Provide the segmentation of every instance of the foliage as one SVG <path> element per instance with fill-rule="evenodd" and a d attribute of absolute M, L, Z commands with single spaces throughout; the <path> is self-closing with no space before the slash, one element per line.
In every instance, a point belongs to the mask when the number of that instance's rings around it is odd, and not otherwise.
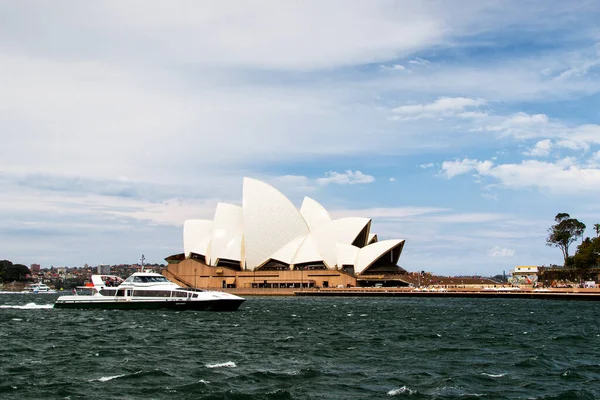
<path fill-rule="evenodd" d="M 595 225 L 594 223 L 594 229 L 596 232 L 596 237 L 599 237 L 600 235 L 600 223 L 596 223 Z"/>
<path fill-rule="evenodd" d="M 566 266 L 568 264 L 569 256 L 569 246 L 584 234 L 586 225 L 576 219 L 570 217 L 570 215 L 566 213 L 558 213 L 555 218 L 556 224 L 551 226 L 548 230 L 549 235 L 546 240 L 548 246 L 556 247 L 562 250 L 564 260 Z"/>
<path fill-rule="evenodd" d="M 588 268 L 600 266 L 600 238 L 597 237 L 592 239 L 588 238 L 584 239 L 582 243 L 577 247 L 577 251 L 575 255 L 571 258 L 572 266 L 576 268 Z"/>
<path fill-rule="evenodd" d="M 0 260 L 0 278 L 5 281 L 12 281 L 16 280 L 20 281 L 22 280 L 26 280 L 30 274 L 30 270 L 27 266 L 20 264 L 14 264 L 10 261 L 6 260 Z"/>

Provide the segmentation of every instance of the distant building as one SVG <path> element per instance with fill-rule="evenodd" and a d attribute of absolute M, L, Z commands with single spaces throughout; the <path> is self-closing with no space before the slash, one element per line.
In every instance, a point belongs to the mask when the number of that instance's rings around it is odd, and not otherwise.
<path fill-rule="evenodd" d="M 32 273 L 38 273 L 40 270 L 40 265 L 38 264 L 31 264 L 31 265 L 30 269 Z"/>
<path fill-rule="evenodd" d="M 104 275 L 109 275 L 111 274 L 111 270 L 110 265 L 98 265 L 97 268 L 97 274 Z"/>
<path fill-rule="evenodd" d="M 517 285 L 536 285 L 538 281 L 538 273 L 539 271 L 538 266 L 516 266 L 514 270 L 510 272 L 512 276 L 511 283 Z"/>

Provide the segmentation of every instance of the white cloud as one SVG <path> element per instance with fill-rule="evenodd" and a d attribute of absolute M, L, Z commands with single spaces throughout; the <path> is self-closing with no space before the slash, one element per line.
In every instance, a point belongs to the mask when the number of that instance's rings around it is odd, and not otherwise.
<path fill-rule="evenodd" d="M 490 161 L 481 161 L 469 159 L 443 162 L 442 167 L 442 173 L 449 178 L 474 171 L 481 175 L 495 178 L 505 187 L 514 189 L 537 188 L 563 193 L 567 192 L 580 193 L 600 191 L 600 169 L 588 166 L 580 166 L 576 158 L 566 157 L 554 163 L 531 160 L 524 161 L 519 164 L 501 164 L 496 166 Z"/>
<path fill-rule="evenodd" d="M 405 66 L 400 64 L 397 64 L 389 66 L 383 65 L 380 67 L 385 70 L 399 71 L 403 71 L 405 70 L 409 71 L 411 70 L 407 70 Z"/>
<path fill-rule="evenodd" d="M 559 147 L 568 149 L 573 150 L 587 150 L 589 149 L 589 145 L 587 143 L 583 142 L 578 142 L 571 140 L 560 140 L 556 142 L 556 146 Z"/>
<path fill-rule="evenodd" d="M 425 207 L 398 207 L 396 208 L 377 208 L 355 209 L 347 209 L 343 210 L 337 209 L 331 210 L 331 213 L 334 218 L 351 217 L 365 217 L 383 219 L 393 219 L 414 217 L 449 211 L 447 208 Z"/>
<path fill-rule="evenodd" d="M 430 64 L 430 62 L 424 59 L 418 57 L 416 58 L 408 61 L 409 64 L 420 65 L 425 65 Z"/>
<path fill-rule="evenodd" d="M 547 115 L 543 114 L 539 114 L 531 115 L 523 112 L 519 112 L 511 116 L 505 117 L 501 123 L 497 125 L 492 125 L 485 127 L 486 130 L 491 131 L 510 133 L 516 136 L 517 135 L 524 130 L 528 131 L 533 128 L 547 125 L 549 121 Z"/>
<path fill-rule="evenodd" d="M 513 257 L 515 254 L 515 250 L 506 248 L 502 248 L 499 246 L 495 246 L 489 251 L 489 255 L 492 257 Z"/>
<path fill-rule="evenodd" d="M 552 141 L 549 139 L 545 139 L 547 140 L 538 141 L 532 149 L 523 153 L 525 155 L 536 157 L 544 157 L 549 155 L 551 151 L 552 147 Z"/>
<path fill-rule="evenodd" d="M 425 169 L 434 167 L 434 163 L 427 163 L 425 164 L 420 164 L 419 166 L 420 168 Z"/>
<path fill-rule="evenodd" d="M 390 177 L 389 180 L 391 182 L 395 182 L 396 180 L 396 178 L 392 177 Z"/>
<path fill-rule="evenodd" d="M 486 104 L 486 101 L 482 99 L 476 99 L 461 97 L 449 98 L 451 97 L 441 97 L 431 103 L 407 105 L 397 107 L 391 110 L 393 113 L 397 114 L 396 119 L 415 119 L 428 118 L 447 117 L 456 115 L 468 108 L 475 107 Z"/>
<path fill-rule="evenodd" d="M 449 161 L 444 161 L 441 166 L 442 172 L 446 177 L 450 178 L 467 173 L 473 170 L 481 174 L 485 174 L 493 166 L 493 162 L 489 161 L 480 161 L 472 159 L 465 159 L 461 160 Z"/>
<path fill-rule="evenodd" d="M 554 79 L 561 80 L 565 80 L 569 79 L 573 77 L 580 77 L 588 74 L 589 71 L 600 65 L 600 49 L 595 58 L 591 59 L 577 60 L 574 64 L 578 64 L 569 68 L 560 73 L 561 74 Z"/>
<path fill-rule="evenodd" d="M 316 180 L 319 185 L 338 184 L 344 185 L 363 184 L 371 183 L 375 181 L 375 179 L 372 175 L 365 174 L 358 170 L 356 171 L 348 170 L 342 173 L 331 171 L 325 173 L 325 177 L 319 178 Z"/>

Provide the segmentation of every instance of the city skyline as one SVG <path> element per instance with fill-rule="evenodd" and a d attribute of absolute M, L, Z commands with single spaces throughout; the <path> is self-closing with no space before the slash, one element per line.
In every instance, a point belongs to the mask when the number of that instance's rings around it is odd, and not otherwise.
<path fill-rule="evenodd" d="M 0 9 L 10 23 L 0 24 L 0 193 L 0 257 L 21 264 L 66 265 L 136 263 L 144 253 L 148 263 L 163 263 L 166 256 L 183 252 L 182 224 L 186 219 L 212 219 L 218 201 L 240 205 L 242 177 L 257 178 L 276 187 L 298 207 L 307 195 L 331 211 L 333 218 L 365 216 L 381 240 L 399 238 L 407 240 L 398 264 L 409 271 L 425 271 L 443 275 L 496 275 L 520 265 L 562 264 L 561 252 L 544 244 L 555 215 L 564 211 L 588 225 L 584 236 L 595 236 L 593 225 L 600 222 L 600 207 L 592 200 L 600 193 L 600 35 L 600 4 L 584 0 L 572 2 L 487 1 L 453 2 L 356 1 L 228 3 L 194 2 L 161 3 L 150 1 L 124 3 L 63 1 L 59 4 L 3 3 Z"/>

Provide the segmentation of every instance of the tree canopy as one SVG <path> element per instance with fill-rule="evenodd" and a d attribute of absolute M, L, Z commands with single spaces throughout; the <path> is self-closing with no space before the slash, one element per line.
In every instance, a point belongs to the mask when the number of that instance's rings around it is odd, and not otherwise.
<path fill-rule="evenodd" d="M 577 251 L 570 261 L 573 267 L 577 268 L 581 268 L 600 267 L 600 237 L 594 238 L 585 238 L 581 244 L 577 247 Z"/>
<path fill-rule="evenodd" d="M 6 260 L 0 260 L 0 279 L 5 281 L 20 280 L 25 280 L 30 273 L 29 267 L 21 264 L 14 264 L 10 261 Z"/>
<path fill-rule="evenodd" d="M 546 240 L 547 246 L 557 247 L 562 251 L 565 265 L 567 265 L 569 257 L 569 246 L 579 238 L 582 237 L 586 227 L 586 225 L 576 219 L 570 217 L 570 215 L 566 213 L 560 213 L 556 215 L 555 220 L 556 224 L 551 226 L 548 231 L 549 234 Z"/>

